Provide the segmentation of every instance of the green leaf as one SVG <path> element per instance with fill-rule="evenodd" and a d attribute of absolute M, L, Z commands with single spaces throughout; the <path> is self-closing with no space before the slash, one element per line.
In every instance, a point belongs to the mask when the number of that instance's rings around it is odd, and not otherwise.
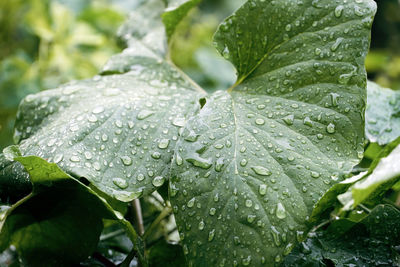
<path fill-rule="evenodd" d="M 28 173 L 24 171 L 23 165 L 13 162 L 5 158 L 4 154 L 0 154 L 0 203 L 12 203 L 22 198 L 31 192 L 32 187 L 30 182 Z"/>
<path fill-rule="evenodd" d="M 338 196 L 339 201 L 344 205 L 343 209 L 348 210 L 362 203 L 366 203 L 372 205 L 376 204 L 377 199 L 381 199 L 382 194 L 394 186 L 400 179 L 400 167 L 399 163 L 400 159 L 400 137 L 399 137 L 384 149 L 378 157 L 372 164 L 369 172 L 360 180 L 353 185 L 344 193 Z"/>
<path fill-rule="evenodd" d="M 366 112 L 366 136 L 370 142 L 376 142 L 380 145 L 388 144 L 400 136 L 400 92 L 394 91 L 390 89 L 380 87 L 378 84 L 372 82 L 368 82 L 368 102 Z"/>
<path fill-rule="evenodd" d="M 18 157 L 14 159 L 19 161 L 29 173 L 33 186 L 33 192 L 7 210 L 5 219 L 1 226 L 0 239 L 0 249 L 4 250 L 13 244 L 26 264 L 30 266 L 69 266 L 74 263 L 78 263 L 88 257 L 95 249 L 103 226 L 102 222 L 103 218 L 118 220 L 123 224 L 127 224 L 121 215 L 113 211 L 111 207 L 93 191 L 65 173 L 55 163 L 49 163 L 42 159 L 34 156 L 24 157 Z M 137 249 L 138 238 L 132 238 Z M 143 255 L 139 251 L 139 258 Z"/>
<path fill-rule="evenodd" d="M 167 8 L 163 14 L 162 15 L 162 20 L 165 26 L 168 39 L 170 40 L 170 39 L 176 28 L 176 27 L 182 19 L 189 11 L 190 10 L 200 2 L 200 0 L 168 0 L 168 4 Z"/>
<path fill-rule="evenodd" d="M 371 213 L 358 224 L 353 224 L 342 236 L 335 232 L 331 236 L 326 232 L 319 232 L 313 235 L 303 243 L 296 247 L 288 257 L 284 261 L 283 266 L 395 266 L 399 263 L 396 257 L 395 246 L 399 244 L 400 230 L 399 224 L 400 212 L 394 207 L 387 205 L 380 205 L 373 209 Z"/>
<path fill-rule="evenodd" d="M 29 96 L 22 102 L 17 116 L 15 137 L 24 155 L 37 155 L 57 164 L 65 171 L 74 177 L 85 177 L 100 190 L 122 201 L 126 202 L 152 192 L 168 179 L 169 165 L 180 129 L 185 123 L 185 118 L 197 104 L 198 93 L 194 84 L 172 64 L 162 57 L 162 52 L 158 50 L 159 44 L 163 39 L 161 18 L 145 17 L 147 13 L 143 13 L 139 17 L 133 16 L 130 39 L 133 43 L 127 50 L 120 55 L 122 60 L 128 56 L 125 66 L 130 69 L 121 71 L 122 75 L 97 76 L 92 79 L 68 84 L 56 89 Z M 142 16 L 153 23 L 142 29 L 133 22 Z M 160 1 L 148 1 L 142 8 L 150 13 L 152 7 L 160 7 Z M 137 47 L 147 48 L 152 53 L 146 54 Z M 119 61 L 115 58 L 110 60 L 110 66 Z M 144 39 L 139 42 L 134 42 L 139 37 Z M 142 36 L 143 32 L 148 32 L 149 36 Z M 143 9 L 139 8 L 135 14 Z"/>
<path fill-rule="evenodd" d="M 227 92 L 218 92 L 207 98 L 204 106 L 187 124 L 178 145 L 171 177 L 170 194 L 178 227 L 189 265 L 199 266 L 238 265 L 276 265 L 282 261 L 309 228 L 306 222 L 311 214 L 313 207 L 324 193 L 334 184 L 340 181 L 362 157 L 364 134 L 363 112 L 366 94 L 366 75 L 363 63 L 369 44 L 370 28 L 376 8 L 374 1 L 345 1 L 339 3 L 332 1 L 261 1 L 249 1 L 222 24 L 215 36 L 216 45 L 219 51 L 236 66 L 238 74 L 237 84 Z"/>
<path fill-rule="evenodd" d="M 162 266 L 171 267 L 183 267 L 187 266 L 185 263 L 185 259 L 184 255 L 182 251 L 182 247 L 177 244 L 172 244 L 168 243 L 164 240 L 161 240 L 151 247 L 149 253 L 149 266 L 154 267 Z"/>

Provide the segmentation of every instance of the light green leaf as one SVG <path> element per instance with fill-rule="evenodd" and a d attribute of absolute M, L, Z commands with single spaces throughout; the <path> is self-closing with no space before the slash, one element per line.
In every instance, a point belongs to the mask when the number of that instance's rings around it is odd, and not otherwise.
<path fill-rule="evenodd" d="M 390 89 L 380 87 L 378 84 L 372 82 L 368 82 L 368 102 L 366 112 L 366 136 L 370 142 L 375 142 L 381 145 L 386 145 L 400 136 L 400 92 L 394 91 Z"/>
<path fill-rule="evenodd" d="M 328 231 L 315 233 L 303 243 L 295 248 L 291 254 L 285 260 L 283 266 L 314 266 L 318 267 L 323 266 L 397 266 L 399 262 L 396 256 L 395 247 L 399 245 L 400 231 L 399 223 L 400 217 L 400 212 L 394 207 L 387 205 L 380 205 L 373 209 L 371 213 L 359 223 L 355 223 L 341 235 L 336 231 L 330 236 Z"/>
<path fill-rule="evenodd" d="M 168 4 L 167 8 L 163 14 L 162 16 L 162 20 L 165 26 L 168 39 L 170 39 L 176 28 L 176 27 L 182 19 L 189 11 L 190 10 L 200 2 L 200 0 L 168 0 Z"/>
<path fill-rule="evenodd" d="M 123 73 L 129 71 L 133 66 L 147 57 L 156 59 L 163 62 L 168 53 L 167 39 L 171 37 L 177 25 L 187 13 L 192 8 L 200 1 L 196 0 L 173 0 L 169 2 L 167 8 L 162 0 L 147 0 L 131 13 L 129 18 L 125 24 L 119 30 L 118 35 L 127 43 L 128 47 L 123 52 L 112 57 L 103 68 L 102 74 L 117 73 Z"/>
<path fill-rule="evenodd" d="M 180 128 L 184 126 L 186 117 L 196 105 L 199 94 L 195 85 L 171 63 L 164 58 L 164 54 L 159 48 L 164 39 L 161 17 L 146 17 L 147 12 L 138 16 L 133 16 L 129 30 L 132 44 L 119 58 L 127 64 L 121 63 L 123 71 L 112 71 L 114 64 L 120 64 L 117 58 L 111 59 L 107 69 L 113 73 L 125 73 L 120 75 L 97 76 L 92 79 L 68 84 L 56 89 L 29 96 L 22 101 L 17 117 L 15 139 L 24 155 L 37 155 L 57 164 L 65 171 L 74 177 L 85 177 L 100 190 L 122 201 L 126 202 L 152 192 L 168 178 L 169 166 Z M 153 0 L 146 3 L 134 13 L 143 10 L 156 12 L 164 6 L 158 1 Z M 138 47 L 148 49 L 149 53 L 142 53 Z M 139 22 L 140 17 L 147 20 Z"/>
<path fill-rule="evenodd" d="M 363 63 L 369 46 L 370 27 L 377 5 L 372 1 L 267 1 L 249 1 L 222 24 L 214 37 L 219 51 L 237 67 L 239 81 L 227 92 L 218 92 L 206 99 L 206 104 L 187 124 L 178 145 L 170 185 L 171 200 L 189 265 L 200 266 L 236 265 L 269 266 L 278 265 L 310 228 L 306 222 L 311 214 L 313 207 L 324 193 L 334 184 L 340 181 L 362 157 L 364 134 L 363 114 L 366 97 L 366 75 Z"/>
<path fill-rule="evenodd" d="M 400 138 L 398 138 L 390 144 L 373 163 L 368 174 L 367 174 L 360 180 L 353 185 L 344 193 L 338 196 L 339 201 L 344 205 L 343 209 L 348 210 L 362 203 L 367 202 L 370 204 L 375 204 L 376 197 L 381 195 L 397 183 L 400 179 Z M 387 150 L 392 151 L 387 155 Z"/>
<path fill-rule="evenodd" d="M 26 169 L 29 173 L 33 187 L 32 193 L 21 200 L 5 212 L 5 219 L 1 224 L 0 241 L 0 249 L 3 250 L 13 244 L 26 264 L 30 266 L 69 266 L 87 258 L 95 249 L 103 226 L 102 222 L 103 218 L 118 220 L 129 229 L 135 249 L 138 249 L 138 239 L 132 227 L 124 220 L 122 215 L 116 212 L 101 198 L 93 191 L 65 173 L 55 163 L 49 163 L 42 159 L 34 156 L 24 157 L 19 157 L 15 154 L 16 158 Z M 139 251 L 139 257 L 143 259 L 142 251 Z M 15 151 L 7 150 L 8 155 Z M 86 218 L 81 220 L 78 218 Z"/>

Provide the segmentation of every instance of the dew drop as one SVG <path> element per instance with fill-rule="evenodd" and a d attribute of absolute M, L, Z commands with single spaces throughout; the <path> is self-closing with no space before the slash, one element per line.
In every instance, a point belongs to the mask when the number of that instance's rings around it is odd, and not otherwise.
<path fill-rule="evenodd" d="M 285 117 L 284 116 L 283 121 L 288 125 L 293 125 L 294 119 L 294 115 L 289 115 Z"/>
<path fill-rule="evenodd" d="M 167 139 L 163 139 L 158 143 L 158 147 L 161 149 L 165 149 L 169 146 L 169 142 L 171 142 Z"/>
<path fill-rule="evenodd" d="M 112 180 L 115 185 L 121 189 L 126 189 L 128 186 L 128 184 L 126 180 L 121 178 L 113 178 Z"/>
<path fill-rule="evenodd" d="M 73 162 L 79 162 L 80 160 L 81 159 L 77 156 L 71 156 L 70 161 Z"/>
<path fill-rule="evenodd" d="M 266 168 L 265 168 L 261 166 L 254 166 L 250 168 L 257 174 L 263 176 L 267 176 L 271 175 L 271 171 Z"/>
<path fill-rule="evenodd" d="M 121 162 L 126 166 L 128 166 L 132 165 L 132 159 L 128 156 L 124 156 L 120 157 Z"/>
<path fill-rule="evenodd" d="M 255 123 L 258 125 L 264 125 L 265 123 L 264 119 L 260 118 L 259 118 L 255 120 Z"/>
<path fill-rule="evenodd" d="M 198 227 L 198 228 L 200 231 L 204 229 L 205 225 L 204 221 L 200 221 Z"/>
<path fill-rule="evenodd" d="M 331 123 L 326 127 L 326 131 L 331 134 L 335 133 L 335 125 L 332 123 Z"/>
<path fill-rule="evenodd" d="M 209 233 L 208 237 L 208 241 L 210 242 L 214 239 L 215 233 L 215 229 L 212 229 Z"/>
<path fill-rule="evenodd" d="M 260 184 L 259 189 L 259 194 L 263 196 L 264 195 L 267 193 L 267 185 L 265 184 Z"/>
<path fill-rule="evenodd" d="M 193 198 L 189 200 L 187 204 L 187 207 L 192 208 L 194 206 L 195 202 L 195 198 Z"/>
<path fill-rule="evenodd" d="M 147 110 L 143 110 L 139 112 L 137 116 L 137 119 L 142 120 L 147 118 L 153 115 L 155 113 L 152 111 Z"/>
<path fill-rule="evenodd" d="M 286 212 L 285 208 L 283 204 L 279 202 L 277 205 L 276 211 L 276 215 L 278 219 L 282 219 L 286 218 Z"/>
<path fill-rule="evenodd" d="M 152 181 L 153 186 L 158 187 L 162 186 L 164 184 L 165 180 L 166 179 L 162 176 L 156 176 Z"/>
<path fill-rule="evenodd" d="M 342 16 L 342 14 L 344 7 L 343 5 L 338 5 L 335 10 L 334 12 L 336 17 L 338 18 Z"/>

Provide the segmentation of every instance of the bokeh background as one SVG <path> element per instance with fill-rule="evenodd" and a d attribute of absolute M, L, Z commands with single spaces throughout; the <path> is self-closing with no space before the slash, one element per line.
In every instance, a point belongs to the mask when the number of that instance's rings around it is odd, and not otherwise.
<path fill-rule="evenodd" d="M 141 0 L 0 0 L 0 150 L 12 143 L 13 125 L 18 104 L 25 95 L 53 88 L 63 83 L 76 79 L 84 79 L 94 76 L 110 56 L 121 51 L 124 47 L 116 37 L 117 30 L 128 14 Z M 172 60 L 206 90 L 211 91 L 228 88 L 235 80 L 235 72 L 231 65 L 217 54 L 212 44 L 212 36 L 220 22 L 242 4 L 245 0 L 203 0 L 199 7 L 193 10 L 190 14 L 180 25 L 172 46 Z M 369 78 L 386 87 L 400 91 L 400 0 L 378 0 L 378 11 L 373 28 L 371 50 L 366 61 Z"/>

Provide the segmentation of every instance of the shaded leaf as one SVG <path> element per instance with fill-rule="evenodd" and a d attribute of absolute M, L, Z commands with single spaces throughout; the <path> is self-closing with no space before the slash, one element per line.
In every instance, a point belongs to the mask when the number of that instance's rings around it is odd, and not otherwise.
<path fill-rule="evenodd" d="M 313 235 L 303 243 L 299 244 L 285 260 L 283 266 L 397 266 L 399 263 L 398 256 L 398 252 L 395 252 L 395 247 L 399 245 L 400 229 L 398 222 L 400 218 L 400 212 L 392 206 L 386 205 L 380 205 L 373 209 L 371 213 L 359 223 L 354 223 L 342 236 L 335 231 L 335 235 L 331 236 L 326 233 L 320 232 Z"/>
<path fill-rule="evenodd" d="M 183 267 L 187 266 L 185 262 L 185 258 L 181 246 L 177 244 L 172 244 L 168 243 L 164 240 L 161 240 L 151 247 L 149 253 L 149 266 L 153 266 L 155 267 L 159 266 L 174 267 Z"/>
<path fill-rule="evenodd" d="M 188 121 L 177 146 L 170 187 L 170 196 L 188 263 L 196 266 L 241 265 L 277 265 L 286 256 L 309 228 L 306 222 L 319 198 L 334 184 L 340 181 L 362 157 L 364 132 L 362 115 L 366 96 L 366 75 L 363 63 L 369 44 L 370 27 L 376 8 L 374 1 L 349 1 L 340 3 L 329 1 L 283 1 L 249 1 L 224 22 L 220 26 L 215 36 L 217 49 L 236 66 L 238 77 L 236 85 L 227 92 L 218 92 L 208 97 L 199 113 Z"/>
<path fill-rule="evenodd" d="M 124 224 L 122 216 L 112 210 L 108 204 L 87 187 L 63 172 L 56 164 L 47 162 L 40 158 L 34 156 L 24 157 L 15 157 L 28 171 L 33 185 L 33 192 L 7 210 L 5 219 L 1 226 L 0 239 L 0 249 L 4 250 L 13 244 L 25 263 L 31 266 L 69 266 L 87 258 L 95 249 L 103 226 L 102 222 L 103 218 L 120 220 Z M 134 239 L 135 248 L 138 248 L 136 239 Z"/>

